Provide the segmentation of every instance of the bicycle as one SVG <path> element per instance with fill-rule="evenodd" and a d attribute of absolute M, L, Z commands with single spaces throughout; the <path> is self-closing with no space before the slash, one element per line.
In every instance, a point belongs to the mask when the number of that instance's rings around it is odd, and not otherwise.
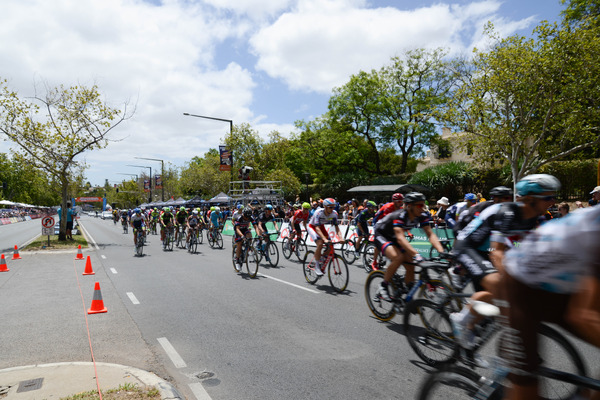
<path fill-rule="evenodd" d="M 128 234 L 128 224 L 126 219 L 122 219 L 122 223 L 123 231 L 124 234 Z"/>
<path fill-rule="evenodd" d="M 282 242 L 282 253 L 286 259 L 290 259 L 293 253 L 295 254 L 299 262 L 303 262 L 307 249 L 306 242 L 304 238 L 297 234 L 293 241 L 289 237 L 285 237 Z"/>
<path fill-rule="evenodd" d="M 212 248 L 216 248 L 214 247 L 221 249 L 223 248 L 223 241 L 222 236 L 218 229 L 214 228 L 209 228 L 207 231 L 207 238 L 209 245 Z"/>
<path fill-rule="evenodd" d="M 353 264 L 360 256 L 360 255 L 365 253 L 367 245 L 372 242 L 367 239 L 362 240 L 358 250 L 356 248 L 356 244 L 355 240 L 351 239 L 347 239 L 342 245 L 340 250 L 342 255 L 348 264 Z"/>
<path fill-rule="evenodd" d="M 136 246 L 135 244 L 136 255 L 140 257 L 143 256 L 144 239 L 144 235 L 142 230 L 143 229 L 139 228 L 138 229 L 134 228 L 134 232 L 136 236 Z"/>
<path fill-rule="evenodd" d="M 539 333 L 542 351 L 541 366 L 533 373 L 541 378 L 540 383 L 540 395 L 545 399 L 569 399 L 576 395 L 581 387 L 600 391 L 600 380 L 590 378 L 586 376 L 586 368 L 580 355 L 569 341 L 556 330 L 547 325 L 541 324 Z M 503 396 L 504 382 L 510 370 L 508 363 L 495 356 L 492 378 L 491 379 L 477 372 L 471 367 L 466 368 L 461 366 L 451 365 L 430 375 L 423 383 L 418 398 L 422 400 L 441 398 L 447 400 L 473 398 L 482 400 L 487 399 L 501 400 Z M 495 306 L 480 302 L 472 302 L 477 312 L 492 320 L 495 315 L 499 314 L 499 309 Z M 511 342 L 508 338 L 500 339 L 500 348 L 506 342 Z M 548 367 L 548 365 L 554 366 L 557 362 L 561 364 L 560 370 Z M 568 368 L 571 372 L 563 371 Z"/>
<path fill-rule="evenodd" d="M 433 298 L 438 297 L 442 294 L 447 292 L 451 293 L 457 291 L 451 285 L 446 263 L 442 263 L 437 259 L 423 261 L 414 265 L 421 267 L 419 271 L 415 271 L 415 275 L 418 274 L 413 285 L 410 289 L 405 286 L 404 277 L 397 272 L 392 278 L 392 282 L 389 282 L 388 287 L 392 301 L 387 301 L 381 298 L 379 291 L 380 286 L 384 279 L 385 272 L 380 270 L 372 271 L 368 276 L 365 283 L 365 296 L 368 307 L 376 318 L 382 321 L 389 321 L 398 313 L 402 313 L 405 309 L 416 297 Z M 460 304 L 455 308 L 460 309 Z"/>
<path fill-rule="evenodd" d="M 242 245 L 240 254 L 241 264 L 246 264 L 246 269 L 250 278 L 255 278 L 257 275 L 259 264 L 258 255 L 255 249 L 252 244 L 252 238 L 243 238 L 242 241 Z M 241 269 L 242 268 L 238 269 L 236 261 L 236 246 L 233 246 L 232 251 L 232 256 L 233 266 L 236 273 L 241 273 Z"/>
<path fill-rule="evenodd" d="M 193 253 L 191 254 L 196 254 L 197 250 L 199 234 L 199 230 L 197 229 L 192 229 L 189 240 L 187 241 L 187 245 L 186 245 L 188 252 Z"/>
<path fill-rule="evenodd" d="M 174 226 L 170 225 L 164 228 L 166 229 L 165 236 L 163 242 L 163 250 L 167 251 L 171 251 L 173 250 L 174 238 L 173 227 Z"/>
<path fill-rule="evenodd" d="M 151 234 L 156 235 L 157 233 L 157 221 L 153 219 L 150 223 L 150 230 Z"/>
<path fill-rule="evenodd" d="M 257 254 L 259 259 L 259 263 L 261 262 L 263 257 L 269 263 L 271 267 L 277 267 L 279 259 L 279 251 L 277 247 L 275 242 L 271 241 L 270 235 L 274 234 L 278 234 L 278 232 L 271 233 L 266 233 L 254 239 L 254 246 L 257 251 Z"/>
<path fill-rule="evenodd" d="M 185 231 L 185 225 L 180 224 L 178 225 L 177 226 L 177 236 L 176 247 L 181 248 L 185 248 L 185 239 L 184 239 L 186 234 Z"/>
<path fill-rule="evenodd" d="M 346 289 L 349 278 L 349 273 L 346 261 L 340 255 L 335 253 L 334 245 L 342 242 L 324 244 L 321 259 L 321 271 L 324 272 L 327 268 L 327 274 L 331 287 L 336 291 L 341 293 Z M 303 264 L 303 270 L 305 278 L 309 284 L 315 284 L 323 275 L 318 275 L 315 270 L 316 266 L 316 261 L 314 257 L 315 252 L 311 250 L 306 253 Z"/>

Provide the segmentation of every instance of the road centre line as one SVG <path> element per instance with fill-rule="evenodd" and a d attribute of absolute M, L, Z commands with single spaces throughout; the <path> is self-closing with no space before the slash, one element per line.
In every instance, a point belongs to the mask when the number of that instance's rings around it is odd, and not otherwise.
<path fill-rule="evenodd" d="M 176 368 L 184 368 L 188 365 L 185 362 L 166 338 L 162 337 L 157 339 Z"/>
<path fill-rule="evenodd" d="M 116 269 L 114 268 L 110 268 L 110 270 L 113 274 L 117 274 L 118 273 Z"/>
<path fill-rule="evenodd" d="M 197 400 L 211 400 L 210 396 L 206 391 L 204 387 L 201 382 L 197 382 L 195 383 L 190 383 L 189 386 Z"/>
<path fill-rule="evenodd" d="M 132 292 L 128 292 L 126 293 L 129 298 L 134 305 L 139 305 L 140 303 L 133 293 Z"/>
<path fill-rule="evenodd" d="M 261 276 L 274 280 L 278 282 L 286 284 L 294 287 L 300 289 L 313 293 L 318 294 L 322 292 L 319 292 L 319 291 L 301 286 L 296 284 L 279 279 L 271 276 L 260 273 L 257 275 Z"/>
<path fill-rule="evenodd" d="M 103 259 L 104 259 L 108 258 L 104 255 L 101 255 L 102 260 Z"/>

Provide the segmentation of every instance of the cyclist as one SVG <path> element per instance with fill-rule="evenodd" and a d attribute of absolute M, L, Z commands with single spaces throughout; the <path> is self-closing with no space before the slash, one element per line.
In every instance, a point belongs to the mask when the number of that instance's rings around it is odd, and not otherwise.
<path fill-rule="evenodd" d="M 220 227 L 220 223 L 222 222 L 222 215 L 219 207 L 214 207 L 214 210 L 211 211 L 209 216 L 210 220 L 210 224 L 211 232 L 213 232 Z"/>
<path fill-rule="evenodd" d="M 143 234 L 144 232 L 144 228 L 146 224 L 146 219 L 139 208 L 135 208 L 137 209 L 134 209 L 133 213 L 130 219 L 130 223 L 133 229 L 133 232 L 134 244 L 137 248 L 137 231 L 141 229 Z"/>
<path fill-rule="evenodd" d="M 374 217 L 376 211 L 377 205 L 374 201 L 367 201 L 367 207 L 360 211 L 355 219 L 356 223 L 356 231 L 357 237 L 355 245 L 355 252 L 356 256 L 359 256 L 359 251 L 362 240 L 364 239 L 368 241 L 370 234 L 368 227 L 368 221 Z"/>
<path fill-rule="evenodd" d="M 316 244 L 315 257 L 317 264 L 315 267 L 315 271 L 316 275 L 321 276 L 323 275 L 321 261 L 321 254 L 324 243 L 331 243 L 331 241 L 328 233 L 324 226 L 325 224 L 329 224 L 333 225 L 339 238 L 343 237 L 338 226 L 338 215 L 335 210 L 336 202 L 333 198 L 326 198 L 323 202 L 323 208 L 318 208 L 310 219 L 307 230 L 309 235 Z"/>
<path fill-rule="evenodd" d="M 161 241 L 165 240 L 166 229 L 172 227 L 174 223 L 174 219 L 175 219 L 173 214 L 171 211 L 170 207 L 165 207 L 159 218 L 159 222 L 161 226 Z"/>
<path fill-rule="evenodd" d="M 545 223 L 530 235 L 516 248 L 507 251 L 504 261 L 506 272 L 504 280 L 509 307 L 508 314 L 511 331 L 517 335 L 519 344 L 522 351 L 506 354 L 513 365 L 518 366 L 518 370 L 513 370 L 509 377 L 513 386 L 506 399 L 510 400 L 539 398 L 537 380 L 528 373 L 535 370 L 539 362 L 537 333 L 540 322 L 550 322 L 560 325 L 596 346 L 600 348 L 600 248 L 596 242 L 600 234 L 600 206 L 594 206 Z M 600 393 L 596 391 L 596 398 L 600 398 Z"/>
<path fill-rule="evenodd" d="M 150 221 L 153 227 L 154 231 L 156 230 L 156 224 L 158 223 L 158 219 L 160 215 L 160 214 L 157 207 L 153 208 L 150 214 Z"/>
<path fill-rule="evenodd" d="M 375 214 L 372 222 L 372 226 L 375 226 L 378 220 L 393 212 L 402 208 L 404 196 L 400 193 L 394 193 L 391 198 L 391 202 L 386 204 L 379 209 Z M 373 261 L 370 269 L 376 270 L 380 268 L 377 261 L 379 257 L 380 251 L 376 245 L 375 247 L 373 257 Z M 411 235 L 409 231 L 409 237 Z"/>
<path fill-rule="evenodd" d="M 234 225 L 235 234 L 236 254 L 235 252 L 236 262 L 236 269 L 241 272 L 242 265 L 241 254 L 241 250 L 242 242 L 244 238 L 251 239 L 252 237 L 250 226 L 255 224 L 252 215 L 252 211 L 250 207 L 246 207 L 243 211 L 236 216 L 233 221 Z"/>
<path fill-rule="evenodd" d="M 186 224 L 187 230 L 186 243 L 189 243 L 190 239 L 191 233 L 196 233 L 201 225 L 201 222 L 198 210 L 194 209 L 191 214 L 187 219 Z"/>
<path fill-rule="evenodd" d="M 467 193 L 464 197 L 464 201 L 456 203 L 451 206 L 446 210 L 446 214 L 445 219 L 447 226 L 452 229 L 456 234 L 457 230 L 456 226 L 462 212 L 467 210 L 477 202 L 476 194 L 471 193 Z"/>
<path fill-rule="evenodd" d="M 307 222 L 309 218 L 309 214 L 311 206 L 309 202 L 304 202 L 301 209 L 295 211 L 290 221 L 290 225 L 292 228 L 290 234 L 290 244 L 294 241 L 297 235 L 302 238 L 302 232 L 301 223 L 305 224 L 304 225 L 304 229 L 307 230 Z"/>
<path fill-rule="evenodd" d="M 189 214 L 186 209 L 183 205 L 175 215 L 176 216 L 176 220 L 175 241 L 177 242 L 178 237 L 179 233 L 179 227 L 182 226 L 184 230 L 184 234 L 185 232 L 185 227 L 187 224 L 187 220 L 189 216 Z"/>
<path fill-rule="evenodd" d="M 405 264 L 406 269 L 405 282 L 408 290 L 414 284 L 414 267 L 411 263 L 422 259 L 417 250 L 412 247 L 406 238 L 406 232 L 413 228 L 420 227 L 426 234 L 431 244 L 441 254 L 443 250 L 438 238 L 432 230 L 429 224 L 432 219 L 431 214 L 424 210 L 426 200 L 424 195 L 418 192 L 410 192 L 404 198 L 404 208 L 393 212 L 377 222 L 374 229 L 375 245 L 391 261 L 385 273 L 383 280 L 379 288 L 378 293 L 383 300 L 392 301 L 387 288 L 400 264 Z"/>
<path fill-rule="evenodd" d="M 501 276 L 504 272 L 504 254 L 515 242 L 519 242 L 532 230 L 538 225 L 538 219 L 555 201 L 555 194 L 560 188 L 560 183 L 554 176 L 543 174 L 533 174 L 525 177 L 516 184 L 517 198 L 518 202 L 498 203 L 487 208 L 458 233 L 454 245 L 454 250 L 457 254 L 457 259 L 466 269 L 468 273 L 472 278 L 476 292 L 471 296 L 471 300 L 477 300 L 491 303 L 493 298 L 501 298 L 500 285 Z M 468 305 L 458 313 L 453 313 L 450 317 L 457 340 L 464 347 L 468 349 L 472 348 L 474 336 L 473 328 L 482 318 Z"/>
<path fill-rule="evenodd" d="M 122 210 L 120 217 L 122 226 L 125 227 L 129 222 L 129 215 L 127 210 Z"/>
<path fill-rule="evenodd" d="M 270 236 L 268 234 L 268 229 L 266 225 L 267 222 L 272 222 L 277 232 L 279 229 L 274 217 L 273 210 L 273 205 L 267 204 L 264 211 L 260 213 L 257 219 L 257 234 L 264 237 L 266 241 L 270 240 Z"/>

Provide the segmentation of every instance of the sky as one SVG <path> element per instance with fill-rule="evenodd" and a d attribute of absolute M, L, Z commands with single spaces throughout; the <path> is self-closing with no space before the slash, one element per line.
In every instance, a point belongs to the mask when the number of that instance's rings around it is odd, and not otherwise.
<path fill-rule="evenodd" d="M 325 113 L 333 89 L 344 85 L 354 73 L 382 68 L 393 58 L 415 48 L 446 48 L 450 55 L 470 54 L 473 47 L 481 48 L 486 42 L 482 35 L 484 25 L 490 20 L 500 35 L 529 34 L 541 20 L 557 21 L 563 6 L 556 0 L 213 0 L 0 0 L 0 79 L 8 80 L 8 87 L 25 99 L 46 86 L 97 85 L 107 105 L 117 108 L 135 109 L 135 113 L 111 132 L 108 148 L 85 153 L 86 179 L 94 185 L 103 185 L 106 179 L 112 184 L 131 179 L 126 174 L 140 175 L 149 169 L 127 165 L 152 166 L 153 173 L 160 170 L 160 162 L 134 159 L 138 157 L 161 159 L 175 167 L 182 167 L 193 158 L 219 146 L 229 130 L 228 122 L 183 116 L 188 113 L 230 120 L 235 124 L 247 123 L 265 139 L 272 130 L 289 137 L 297 120 L 309 121 Z M 0 142 L 0 152 L 8 152 L 9 142 Z"/>

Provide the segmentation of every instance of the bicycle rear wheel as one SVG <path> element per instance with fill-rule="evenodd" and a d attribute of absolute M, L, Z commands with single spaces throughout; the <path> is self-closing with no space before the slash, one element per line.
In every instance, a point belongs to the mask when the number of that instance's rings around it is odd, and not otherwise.
<path fill-rule="evenodd" d="M 289 241 L 289 237 L 285 237 L 282 242 L 282 251 L 283 255 L 286 259 L 290 259 L 291 256 L 293 252 L 292 245 L 290 239 Z"/>
<path fill-rule="evenodd" d="M 217 230 L 215 237 L 215 244 L 217 248 L 222 249 L 223 247 L 223 239 L 221 233 L 218 231 Z"/>
<path fill-rule="evenodd" d="M 265 251 L 266 253 L 266 257 L 271 267 L 276 267 L 278 266 L 279 256 L 279 251 L 275 243 L 270 241 L 267 244 Z"/>
<path fill-rule="evenodd" d="M 368 274 L 372 271 L 372 263 L 374 258 L 375 246 L 373 243 L 368 243 L 365 247 L 364 245 L 364 250 L 362 259 L 363 263 L 363 267 Z"/>
<path fill-rule="evenodd" d="M 255 278 L 257 275 L 259 264 L 257 256 L 256 251 L 250 244 L 246 250 L 246 257 L 245 261 L 248 274 L 251 278 Z"/>
<path fill-rule="evenodd" d="M 191 238 L 190 249 L 193 254 L 196 254 L 197 252 L 198 240 L 198 236 L 197 234 L 193 234 Z"/>
<path fill-rule="evenodd" d="M 306 281 L 311 284 L 314 284 L 319 278 L 315 271 L 315 265 L 316 261 L 314 257 L 314 251 L 307 251 L 307 252 L 303 261 L 303 270 Z"/>
<path fill-rule="evenodd" d="M 348 282 L 349 278 L 349 274 L 347 265 L 343 257 L 342 257 L 337 254 L 335 254 L 332 260 L 330 260 L 328 267 L 328 276 L 330 284 L 336 291 L 341 293 L 346 289 Z"/>
<path fill-rule="evenodd" d="M 341 252 L 342 256 L 347 263 L 348 264 L 353 264 L 357 258 L 355 251 L 355 245 L 354 241 L 350 240 L 341 244 Z"/>
<path fill-rule="evenodd" d="M 303 262 L 305 256 L 307 251 L 308 251 L 306 243 L 304 239 L 298 239 L 296 243 L 296 245 L 295 252 L 299 262 Z"/>
<path fill-rule="evenodd" d="M 444 370 L 437 371 L 427 376 L 422 385 L 418 396 L 418 400 L 461 400 L 473 398 L 480 386 L 479 380 L 481 376 L 472 370 L 462 367 L 453 366 Z M 490 397 L 485 397 L 488 399 L 501 400 L 500 390 L 496 390 Z"/>
<path fill-rule="evenodd" d="M 143 256 L 143 240 L 142 235 L 138 235 L 137 239 L 136 250 L 136 255 L 140 257 Z"/>
<path fill-rule="evenodd" d="M 384 271 L 372 271 L 368 276 L 365 285 L 365 297 L 368 307 L 376 318 L 382 321 L 389 321 L 395 316 L 396 312 L 394 303 L 389 301 L 383 300 L 379 294 L 379 288 L 384 279 Z M 391 293 L 395 293 L 398 291 L 392 281 L 388 285 L 388 291 Z"/>
<path fill-rule="evenodd" d="M 429 365 L 437 368 L 454 362 L 459 350 L 459 348 L 454 341 L 450 320 L 443 307 L 427 299 L 417 299 L 408 303 L 404 312 L 404 331 L 407 339 L 411 347 L 420 358 Z"/>

